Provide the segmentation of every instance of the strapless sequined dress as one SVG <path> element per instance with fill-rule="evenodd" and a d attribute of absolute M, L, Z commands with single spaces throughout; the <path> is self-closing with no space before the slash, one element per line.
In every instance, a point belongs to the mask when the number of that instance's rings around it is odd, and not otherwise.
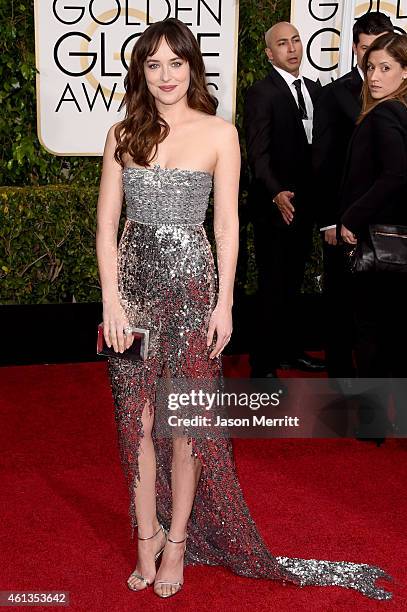
<path fill-rule="evenodd" d="M 109 358 L 109 373 L 112 387 L 122 464 L 128 479 L 130 495 L 130 513 L 133 530 L 136 525 L 134 490 L 138 477 L 138 456 L 140 439 L 143 435 L 141 417 L 145 405 L 154 406 L 156 383 L 165 368 L 172 378 L 216 378 L 221 376 L 221 358 L 209 360 L 206 338 L 209 319 L 216 302 L 217 281 L 213 257 L 203 226 L 212 185 L 212 177 L 208 172 L 162 168 L 157 165 L 148 169 L 132 167 L 123 168 L 123 184 L 127 213 L 127 218 L 118 249 L 118 281 L 120 298 L 131 325 L 150 329 L 151 339 L 149 358 L 143 363 Z M 372 598 L 389 599 L 392 595 L 374 584 L 378 577 L 390 578 L 379 568 L 370 565 L 273 556 L 260 535 L 246 505 L 235 470 L 231 441 L 227 438 L 191 440 L 191 451 L 202 462 L 202 470 L 188 527 L 188 536 L 185 564 L 223 565 L 241 576 L 288 581 L 299 585 L 342 586 L 358 590 Z M 153 431 L 157 463 L 157 511 L 159 519 L 167 529 L 171 519 L 171 439 L 157 438 Z"/>

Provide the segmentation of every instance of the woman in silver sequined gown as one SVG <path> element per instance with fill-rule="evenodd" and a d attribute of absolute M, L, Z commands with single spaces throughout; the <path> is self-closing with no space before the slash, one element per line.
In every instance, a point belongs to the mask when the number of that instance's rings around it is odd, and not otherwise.
<path fill-rule="evenodd" d="M 189 564 L 223 565 L 241 576 L 289 581 L 299 585 L 336 585 L 356 589 L 373 598 L 387 599 L 392 595 L 374 585 L 376 578 L 387 575 L 379 568 L 362 564 L 276 557 L 268 550 L 251 517 L 236 475 L 230 439 L 224 438 L 170 438 L 157 436 L 154 417 L 157 382 L 160 378 L 218 380 L 221 375 L 221 352 L 231 333 L 231 296 L 236 260 L 237 225 L 235 221 L 238 185 L 237 141 L 234 128 L 214 116 L 215 107 L 193 106 L 193 86 L 207 95 L 202 58 L 194 38 L 185 25 L 173 18 L 150 26 L 138 40 L 133 51 L 126 86 L 126 118 L 131 116 L 131 100 L 138 74 L 137 87 L 148 89 L 161 116 L 171 126 L 165 138 L 155 144 L 147 160 L 134 162 L 137 153 L 121 155 L 120 164 L 114 155 L 119 141 L 123 142 L 123 123 L 112 127 L 107 138 L 98 208 L 97 248 L 103 295 L 106 341 L 117 350 L 123 350 L 131 343 L 123 331 L 128 325 L 150 329 L 151 339 L 148 359 L 142 363 L 112 358 L 109 364 L 122 461 L 129 483 L 132 527 L 138 527 L 139 544 L 137 565 L 127 584 L 135 591 L 144 589 L 155 580 L 154 592 L 165 598 L 179 591 L 183 583 L 182 564 Z M 215 175 L 215 232 L 219 273 L 218 288 L 213 256 L 202 225 Z M 117 250 L 115 244 L 123 192 L 125 197 L 127 220 Z M 162 563 L 156 572 L 154 557 L 163 550 Z M 189 138 L 176 138 L 182 133 L 178 120 Z M 187 76 L 183 81 L 179 63 Z"/>

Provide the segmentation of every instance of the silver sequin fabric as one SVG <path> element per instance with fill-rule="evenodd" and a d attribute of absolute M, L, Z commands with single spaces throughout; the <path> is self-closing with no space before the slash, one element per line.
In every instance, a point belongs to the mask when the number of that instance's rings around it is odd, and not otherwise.
<path fill-rule="evenodd" d="M 156 165 L 152 168 L 147 169 L 134 167 L 128 167 L 123 170 L 123 186 L 127 208 L 127 218 L 140 223 L 174 225 L 200 224 L 204 222 L 208 203 L 208 199 L 212 189 L 212 177 L 209 173 L 200 171 L 191 172 L 178 169 L 166 169 Z M 154 199 L 150 196 L 154 192 Z"/>
<path fill-rule="evenodd" d="M 141 417 L 144 409 L 153 411 L 157 382 L 164 373 L 174 379 L 187 378 L 219 381 L 222 376 L 221 358 L 209 359 L 206 337 L 210 315 L 216 303 L 217 279 L 213 256 L 203 226 L 212 185 L 212 176 L 206 172 L 155 167 L 149 168 L 128 167 L 123 170 L 123 187 L 126 201 L 127 219 L 118 248 L 118 278 L 120 299 L 132 326 L 150 328 L 151 340 L 148 359 L 142 363 L 109 358 L 109 373 L 113 395 L 122 465 L 128 480 L 130 497 L 130 514 L 133 533 L 136 526 L 136 510 L 134 502 L 134 489 L 139 481 L 138 460 L 139 446 L 143 433 Z M 201 461 L 202 470 L 189 523 L 185 564 L 223 565 L 240 576 L 279 580 L 299 585 L 340 586 L 357 590 L 369 597 L 377 599 L 391 599 L 391 593 L 375 585 L 377 577 L 391 579 L 382 569 L 366 564 L 273 556 L 258 531 L 243 496 L 236 473 L 230 438 L 204 439 L 189 439 L 191 453 Z M 168 529 L 171 521 L 171 469 L 172 441 L 152 431 L 157 461 L 157 511 L 159 520 Z"/>

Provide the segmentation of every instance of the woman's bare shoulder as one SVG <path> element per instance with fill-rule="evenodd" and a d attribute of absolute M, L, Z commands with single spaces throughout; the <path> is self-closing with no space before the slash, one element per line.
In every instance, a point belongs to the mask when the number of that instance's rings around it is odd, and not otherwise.
<path fill-rule="evenodd" d="M 235 126 L 230 122 L 217 115 L 206 115 L 206 120 L 208 124 L 209 125 L 214 128 L 218 129 L 227 130 L 235 130 Z"/>
<path fill-rule="evenodd" d="M 116 144 L 117 139 L 116 138 L 116 128 L 123 122 L 116 122 L 110 127 L 107 133 L 107 140 L 112 141 Z"/>
<path fill-rule="evenodd" d="M 236 128 L 233 124 L 218 116 L 212 115 L 207 115 L 206 119 L 204 120 L 205 128 L 210 131 L 211 138 L 213 137 L 222 139 L 225 138 L 233 138 L 236 136 L 237 132 Z"/>

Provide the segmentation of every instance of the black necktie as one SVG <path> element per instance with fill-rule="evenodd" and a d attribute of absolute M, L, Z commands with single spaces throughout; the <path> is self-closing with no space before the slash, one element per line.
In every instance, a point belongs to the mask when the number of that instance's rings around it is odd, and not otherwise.
<path fill-rule="evenodd" d="M 295 87 L 297 94 L 300 116 L 301 119 L 308 119 L 307 111 L 306 110 L 306 106 L 302 91 L 301 90 L 301 81 L 302 80 L 298 79 L 293 82 L 293 83 Z"/>

